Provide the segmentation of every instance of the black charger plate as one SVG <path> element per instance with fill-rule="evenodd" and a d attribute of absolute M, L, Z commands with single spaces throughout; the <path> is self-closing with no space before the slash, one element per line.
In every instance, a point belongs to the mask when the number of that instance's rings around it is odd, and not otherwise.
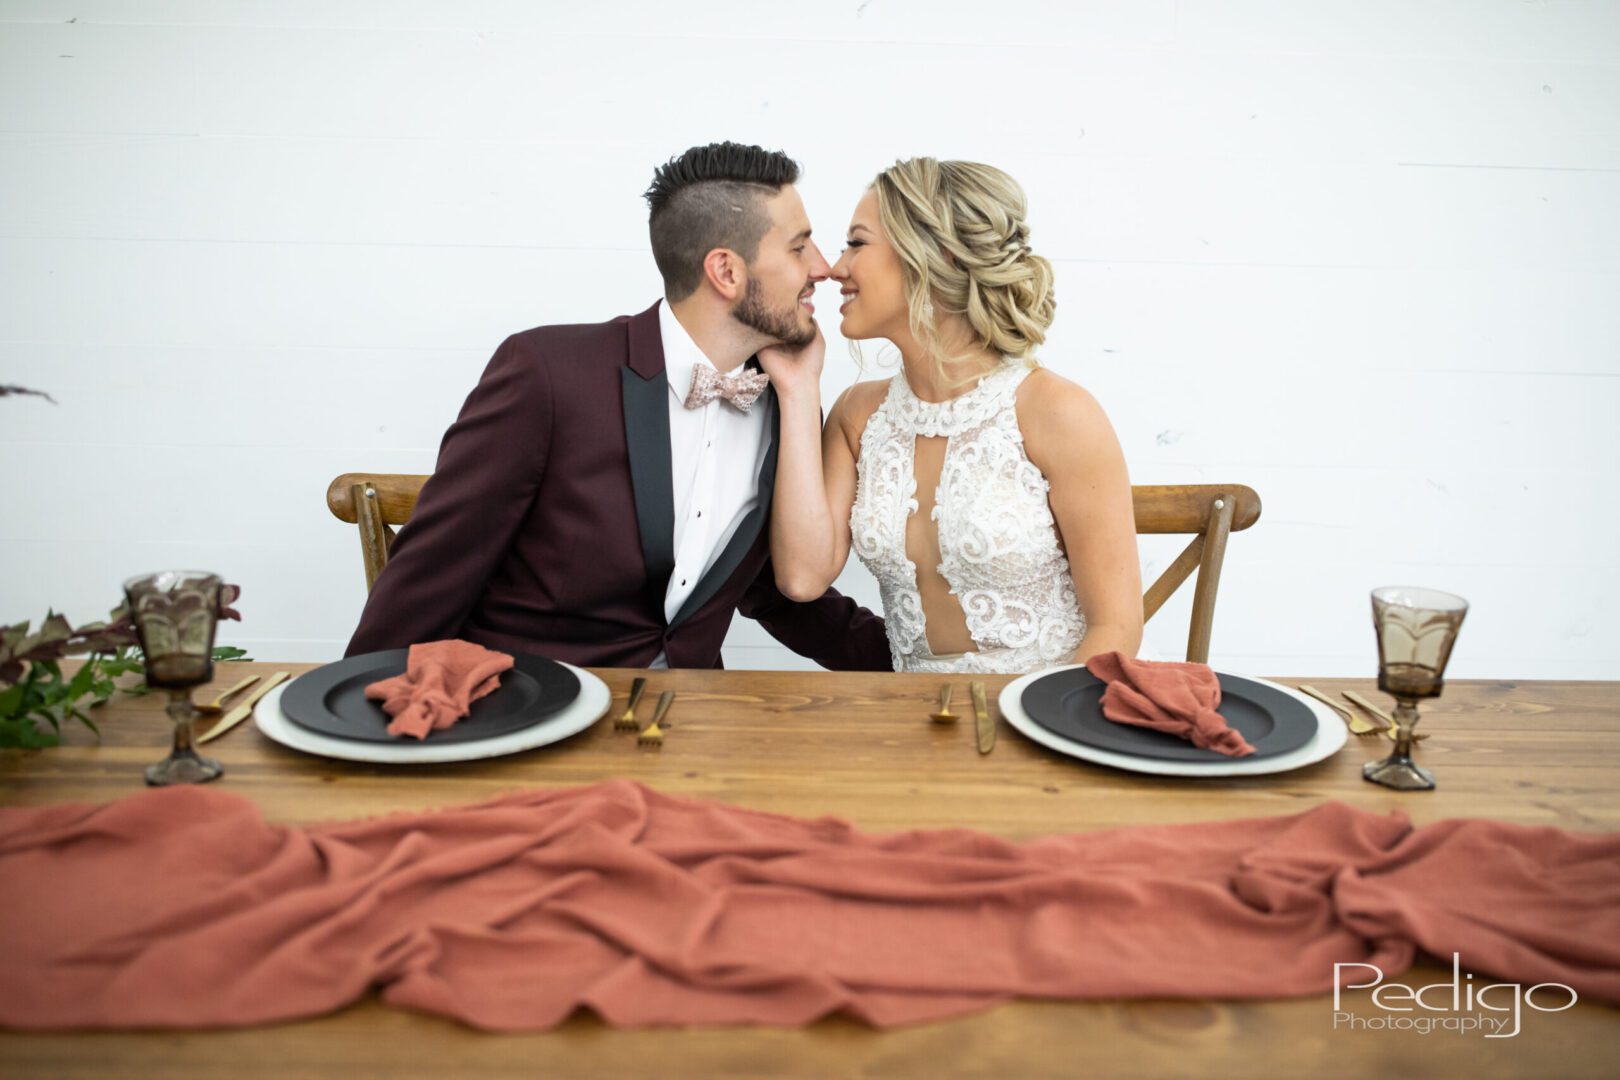
<path fill-rule="evenodd" d="M 1066 739 L 1100 749 L 1142 757 L 1191 762 L 1251 761 L 1290 752 L 1304 746 L 1317 732 L 1317 716 L 1308 705 L 1274 688 L 1234 675 L 1217 674 L 1223 695 L 1218 713 L 1256 749 L 1254 754 L 1239 759 L 1201 748 L 1166 732 L 1110 721 L 1102 714 L 1101 699 L 1107 684 L 1083 667 L 1060 671 L 1033 681 L 1019 698 L 1025 712 L 1038 725 Z"/>
<path fill-rule="evenodd" d="M 398 649 L 354 656 L 311 671 L 290 683 L 283 693 L 279 706 L 287 718 L 302 727 L 329 736 L 368 742 L 412 744 L 416 739 L 391 735 L 386 731 L 390 719 L 378 703 L 363 697 L 366 685 L 405 673 L 408 649 Z M 432 732 L 421 742 L 437 744 L 469 742 L 507 734 L 536 725 L 559 713 L 580 695 L 579 677 L 556 661 L 524 654 L 513 654 L 514 667 L 501 675 L 499 690 L 471 704 L 468 716 L 447 729 Z"/>

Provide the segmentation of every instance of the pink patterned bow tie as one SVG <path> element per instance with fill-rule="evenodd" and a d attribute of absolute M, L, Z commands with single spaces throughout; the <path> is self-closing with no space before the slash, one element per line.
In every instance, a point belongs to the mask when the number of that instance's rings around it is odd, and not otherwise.
<path fill-rule="evenodd" d="M 742 369 L 730 375 L 722 375 L 706 364 L 696 364 L 693 368 L 692 384 L 683 405 L 688 409 L 699 408 L 717 399 L 725 399 L 742 413 L 748 413 L 755 402 L 769 384 L 769 377 L 766 373 Z"/>

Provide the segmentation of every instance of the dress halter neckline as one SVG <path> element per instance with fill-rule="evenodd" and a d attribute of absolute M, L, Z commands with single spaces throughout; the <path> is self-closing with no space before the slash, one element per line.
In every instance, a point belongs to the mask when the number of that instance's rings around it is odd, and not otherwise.
<path fill-rule="evenodd" d="M 1005 406 L 1006 398 L 1014 392 L 1030 369 L 1020 364 L 1008 362 L 986 374 L 971 389 L 942 402 L 922 401 L 912 390 L 903 370 L 893 378 L 889 395 L 890 410 L 897 424 L 920 436 L 954 436 L 983 425 Z"/>

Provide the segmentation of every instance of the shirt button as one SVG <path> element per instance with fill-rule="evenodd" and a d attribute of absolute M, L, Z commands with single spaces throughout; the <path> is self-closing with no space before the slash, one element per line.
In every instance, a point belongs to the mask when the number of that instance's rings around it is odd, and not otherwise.
<path fill-rule="evenodd" d="M 701 518 L 702 514 L 702 510 L 698 510 L 700 511 L 697 511 L 696 517 Z"/>
<path fill-rule="evenodd" d="M 706 441 L 705 446 L 707 448 L 712 447 L 712 441 Z"/>
<path fill-rule="evenodd" d="M 684 587 L 687 583 L 687 579 L 682 579 L 680 583 L 680 585 Z"/>

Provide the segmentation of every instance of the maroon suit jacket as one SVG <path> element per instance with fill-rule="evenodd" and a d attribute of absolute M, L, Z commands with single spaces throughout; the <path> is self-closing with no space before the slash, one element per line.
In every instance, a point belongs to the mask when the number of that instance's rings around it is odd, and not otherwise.
<path fill-rule="evenodd" d="M 892 664 L 882 619 L 832 591 L 812 603 L 793 603 L 777 591 L 768 559 L 768 524 L 776 461 L 775 430 L 759 478 L 761 498 L 673 620 L 664 618 L 664 599 L 673 563 L 674 508 L 665 364 L 656 304 L 645 312 L 599 324 L 546 326 L 515 334 L 502 343 L 442 441 L 438 462 L 372 591 L 346 656 L 457 636 L 502 651 L 528 652 L 588 666 L 645 667 L 663 650 L 671 667 L 719 667 L 722 642 L 736 610 L 760 621 L 775 639 L 829 668 L 886 671 Z"/>

